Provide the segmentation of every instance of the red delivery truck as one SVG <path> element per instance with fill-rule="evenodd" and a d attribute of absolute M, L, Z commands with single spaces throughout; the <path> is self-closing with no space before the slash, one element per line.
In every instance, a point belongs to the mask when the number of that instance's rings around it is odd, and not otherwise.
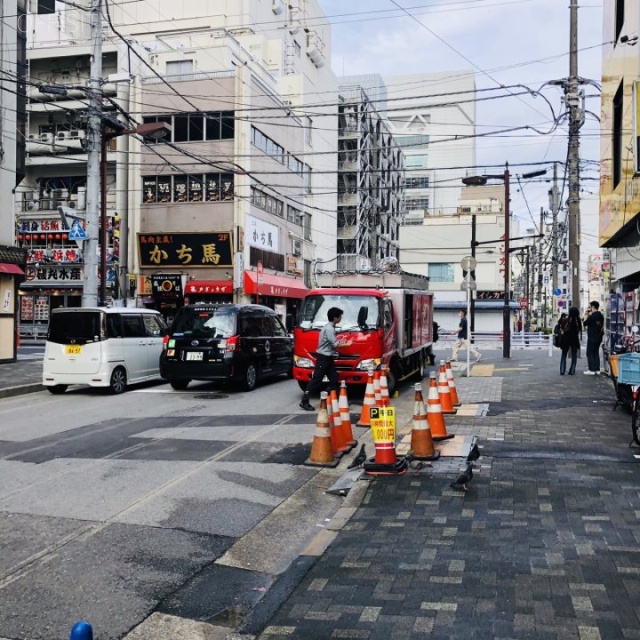
<path fill-rule="evenodd" d="M 294 363 L 293 374 L 303 391 L 313 374 L 320 330 L 327 321 L 327 311 L 332 307 L 338 307 L 344 311 L 341 323 L 336 327 L 338 335 L 338 356 L 336 364 L 340 380 L 344 380 L 350 385 L 366 385 L 368 376 L 368 369 L 383 364 L 389 365 L 388 386 L 391 391 L 399 381 L 414 376 L 423 377 L 426 365 L 430 362 L 432 350 L 433 293 L 428 290 L 428 277 L 404 272 L 396 273 L 371 271 L 362 273 L 322 272 L 316 274 L 318 286 L 305 295 L 294 332 Z"/>

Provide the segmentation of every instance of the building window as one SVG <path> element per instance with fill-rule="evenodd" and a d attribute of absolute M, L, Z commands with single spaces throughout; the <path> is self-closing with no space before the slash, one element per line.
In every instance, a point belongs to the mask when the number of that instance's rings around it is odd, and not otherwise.
<path fill-rule="evenodd" d="M 408 189 L 417 189 L 419 188 L 424 189 L 429 188 L 429 177 L 425 176 L 421 176 L 419 177 L 410 177 L 406 178 L 405 187 Z"/>
<path fill-rule="evenodd" d="M 310 117 L 306 117 L 305 130 L 305 141 L 307 145 L 312 146 L 312 136 L 313 122 Z"/>
<path fill-rule="evenodd" d="M 612 160 L 612 187 L 615 189 L 622 177 L 622 155 L 623 143 L 622 139 L 623 131 L 623 82 L 621 82 L 615 95 L 613 101 Z"/>
<path fill-rule="evenodd" d="M 303 218 L 303 236 L 305 240 L 310 241 L 311 239 L 311 214 L 305 214 Z"/>
<path fill-rule="evenodd" d="M 423 169 L 428 168 L 428 156 L 423 154 L 417 155 L 410 155 L 406 154 L 405 157 L 406 168 L 411 169 Z"/>
<path fill-rule="evenodd" d="M 171 76 L 188 75 L 192 75 L 194 67 L 193 60 L 180 60 L 178 61 L 168 61 L 166 64 L 166 75 Z"/>
<path fill-rule="evenodd" d="M 616 0 L 615 5 L 615 43 L 619 40 L 622 30 L 624 26 L 625 18 L 625 0 Z"/>
<path fill-rule="evenodd" d="M 222 112 L 209 112 L 205 114 L 195 113 L 188 113 L 173 116 L 169 115 L 161 116 L 145 116 L 142 122 L 147 123 L 165 122 L 172 127 L 170 142 L 192 142 L 213 141 L 225 139 L 233 139 L 235 134 L 234 111 L 224 111 Z M 154 143 L 150 138 L 146 143 Z"/>
<path fill-rule="evenodd" d="M 302 224 L 302 218 L 303 214 L 300 210 L 292 206 L 288 205 L 287 208 L 287 220 L 295 224 L 300 225 Z"/>
<path fill-rule="evenodd" d="M 429 197 L 423 198 L 406 198 L 406 210 L 411 211 L 417 210 L 428 209 L 429 205 Z"/>
<path fill-rule="evenodd" d="M 252 187 L 251 192 L 252 193 L 251 200 L 253 205 L 267 212 L 278 216 L 279 217 L 284 217 L 284 203 L 280 200 L 264 192 L 257 188 Z"/>
<path fill-rule="evenodd" d="M 428 263 L 428 276 L 431 282 L 439 282 L 454 283 L 454 267 L 452 263 Z"/>
<path fill-rule="evenodd" d="M 230 201 L 234 200 L 234 174 L 198 174 L 196 175 L 186 175 L 146 176 L 142 177 L 143 185 L 142 204 L 165 203 L 177 203 Z"/>
<path fill-rule="evenodd" d="M 41 15 L 44 14 L 51 14 L 55 13 L 55 0 L 37 0 L 37 13 Z"/>

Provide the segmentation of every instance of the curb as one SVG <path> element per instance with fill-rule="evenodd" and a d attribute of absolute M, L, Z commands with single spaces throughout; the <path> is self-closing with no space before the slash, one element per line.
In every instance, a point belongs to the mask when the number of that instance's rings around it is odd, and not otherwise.
<path fill-rule="evenodd" d="M 0 388 L 0 399 L 5 398 L 19 396 L 42 391 L 46 388 L 40 383 L 31 383 L 28 384 L 10 387 Z"/>

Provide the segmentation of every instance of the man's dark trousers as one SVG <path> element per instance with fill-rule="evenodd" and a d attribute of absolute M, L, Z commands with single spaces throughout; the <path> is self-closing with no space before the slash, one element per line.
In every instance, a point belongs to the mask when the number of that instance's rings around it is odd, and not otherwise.
<path fill-rule="evenodd" d="M 305 396 L 309 396 L 322 388 L 322 381 L 325 375 L 328 377 L 330 389 L 339 391 L 339 383 L 337 371 L 335 367 L 334 357 L 321 354 L 317 354 L 316 361 L 316 366 L 313 375 L 304 392 Z"/>
<path fill-rule="evenodd" d="M 587 339 L 586 353 L 588 366 L 588 371 L 600 371 L 600 358 L 599 353 L 601 342 L 600 340 L 595 340 Z"/>

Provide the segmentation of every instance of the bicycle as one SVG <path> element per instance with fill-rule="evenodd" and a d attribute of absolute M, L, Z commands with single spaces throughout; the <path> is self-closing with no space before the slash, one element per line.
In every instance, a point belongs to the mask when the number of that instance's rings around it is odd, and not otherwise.
<path fill-rule="evenodd" d="M 633 353 L 609 354 L 609 361 L 611 376 L 616 394 L 615 410 L 618 404 L 625 406 L 631 413 L 631 425 L 633 442 L 640 447 L 640 353 Z"/>

